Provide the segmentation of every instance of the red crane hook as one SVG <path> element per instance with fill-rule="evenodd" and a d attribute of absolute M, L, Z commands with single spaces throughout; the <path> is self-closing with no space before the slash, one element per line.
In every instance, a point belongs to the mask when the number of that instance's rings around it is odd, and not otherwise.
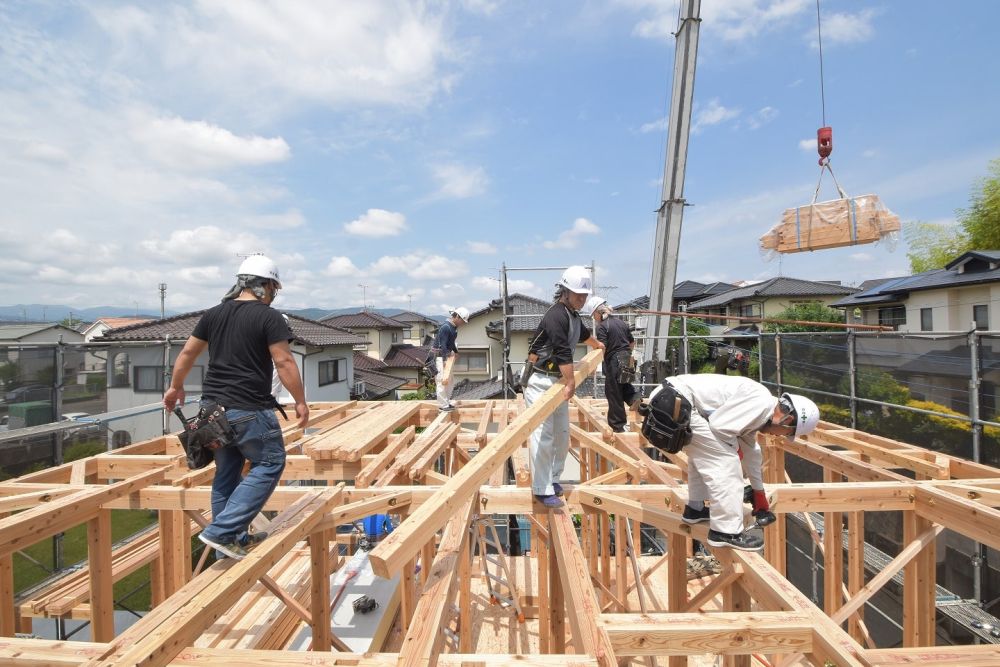
<path fill-rule="evenodd" d="M 832 127 L 822 127 L 817 130 L 817 148 L 820 158 L 818 162 L 821 167 L 827 162 L 833 150 L 832 137 Z"/>

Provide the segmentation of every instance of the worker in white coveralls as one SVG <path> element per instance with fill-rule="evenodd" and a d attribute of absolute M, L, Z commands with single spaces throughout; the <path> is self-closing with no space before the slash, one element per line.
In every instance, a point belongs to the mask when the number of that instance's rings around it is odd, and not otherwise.
<path fill-rule="evenodd" d="M 819 420 L 819 410 L 815 403 L 804 396 L 785 393 L 776 398 L 761 384 L 746 377 L 711 374 L 673 376 L 666 381 L 691 402 L 691 439 L 686 448 L 688 459 L 688 501 L 682 520 L 690 524 L 709 521 L 708 544 L 715 547 L 729 547 L 749 551 L 759 551 L 764 545 L 761 537 L 743 528 L 743 474 L 739 452 L 741 445 L 750 453 L 747 462 L 754 488 L 764 494 L 759 464 L 762 458 L 756 439 L 756 432 L 790 437 L 807 434 L 815 428 Z M 704 502 L 711 501 L 711 512 Z"/>
<path fill-rule="evenodd" d="M 571 266 L 565 270 L 556 286 L 554 303 L 544 315 L 531 339 L 528 358 L 522 376 L 521 384 L 526 405 L 530 406 L 560 379 L 565 383 L 560 404 L 530 436 L 530 449 L 533 493 L 537 501 L 550 508 L 562 507 L 563 490 L 560 482 L 569 448 L 569 418 L 568 401 L 574 394 L 576 385 L 573 370 L 573 351 L 580 342 L 596 349 L 604 349 L 604 345 L 595 338 L 588 327 L 582 322 L 578 312 L 592 291 L 592 281 L 590 271 L 584 266 Z"/>

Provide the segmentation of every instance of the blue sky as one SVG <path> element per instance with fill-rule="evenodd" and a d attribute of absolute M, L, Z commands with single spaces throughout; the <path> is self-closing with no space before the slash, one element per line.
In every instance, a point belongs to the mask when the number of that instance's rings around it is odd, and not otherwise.
<path fill-rule="evenodd" d="M 599 285 L 614 304 L 647 293 L 665 147 L 665 122 L 672 72 L 677 3 L 640 0 L 521 2 L 482 0 L 423 2 L 208 1 L 148 3 L 5 1 L 0 13 L 0 302 L 130 306 L 158 310 L 158 282 L 168 283 L 167 309 L 183 311 L 210 306 L 230 287 L 240 253 L 263 251 L 278 261 L 285 285 L 276 306 L 284 308 L 361 306 L 410 308 L 433 314 L 461 304 L 476 309 L 498 294 L 499 267 L 546 267 L 596 263 Z M 819 251 L 764 262 L 756 243 L 788 207 L 809 203 L 818 173 L 814 138 L 821 119 L 813 0 L 704 0 L 696 86 L 678 280 L 759 280 L 781 275 L 857 283 L 865 279 L 907 273 L 906 243 Z M 834 127 L 833 166 L 849 194 L 875 193 L 904 220 L 951 222 L 1000 149 L 996 122 L 1000 105 L 995 34 L 1000 2 L 965 0 L 945 12 L 932 0 L 823 1 L 827 123 Z M 511 289 L 548 298 L 557 272 L 511 272 Z"/>

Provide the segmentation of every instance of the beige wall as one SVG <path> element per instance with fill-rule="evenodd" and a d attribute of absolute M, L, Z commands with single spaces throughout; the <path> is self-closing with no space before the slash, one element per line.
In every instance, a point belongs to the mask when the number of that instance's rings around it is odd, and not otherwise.
<path fill-rule="evenodd" d="M 992 331 L 1000 330 L 1000 284 L 929 290 L 910 293 L 901 304 L 906 308 L 906 323 L 898 328 L 901 332 L 921 332 L 921 309 L 930 308 L 932 313 L 932 331 L 968 331 L 972 328 L 973 316 L 973 305 L 986 305 L 988 309 L 988 329 Z M 862 309 L 862 316 L 860 320 L 853 316 L 853 308 L 848 310 L 849 321 L 865 324 L 877 325 L 879 306 L 874 305 Z M 883 304 L 883 308 L 894 304 Z"/>

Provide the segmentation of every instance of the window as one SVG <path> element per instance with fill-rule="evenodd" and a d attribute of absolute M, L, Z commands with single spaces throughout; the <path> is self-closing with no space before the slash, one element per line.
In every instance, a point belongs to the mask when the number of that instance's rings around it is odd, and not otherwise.
<path fill-rule="evenodd" d="M 129 355 L 125 353 L 120 353 L 113 356 L 112 364 L 111 387 L 125 387 L 130 386 L 130 362 Z"/>
<path fill-rule="evenodd" d="M 412 327 L 408 327 L 403 330 L 403 338 L 406 339 L 411 339 L 412 337 Z"/>
<path fill-rule="evenodd" d="M 932 308 L 920 308 L 920 323 L 921 331 L 933 331 L 933 325 Z"/>
<path fill-rule="evenodd" d="M 318 362 L 318 382 L 319 386 L 323 386 L 347 380 L 346 379 L 346 360 L 342 358 Z"/>
<path fill-rule="evenodd" d="M 397 343 L 399 334 L 397 331 L 393 331 L 391 341 L 392 339 L 392 343 Z"/>
<path fill-rule="evenodd" d="M 974 320 L 976 330 L 987 330 L 989 327 L 988 305 L 973 305 L 973 322 Z"/>
<path fill-rule="evenodd" d="M 135 366 L 133 370 L 134 376 L 134 391 L 139 392 L 158 392 L 162 393 L 164 390 L 164 370 L 163 366 Z"/>
<path fill-rule="evenodd" d="M 454 371 L 458 372 L 475 373 L 488 373 L 488 357 L 489 355 L 487 350 L 460 350 L 460 353 L 454 364 Z"/>
<path fill-rule="evenodd" d="M 878 324 L 882 326 L 889 326 L 896 330 L 902 325 L 906 325 L 906 310 L 904 306 L 892 306 L 878 309 Z"/>
<path fill-rule="evenodd" d="M 753 304 L 743 304 L 738 307 L 738 315 L 741 317 L 754 317 L 754 308 Z"/>
<path fill-rule="evenodd" d="M 419 334 L 421 342 L 425 337 L 426 335 L 426 330 L 423 326 L 419 328 Z"/>

